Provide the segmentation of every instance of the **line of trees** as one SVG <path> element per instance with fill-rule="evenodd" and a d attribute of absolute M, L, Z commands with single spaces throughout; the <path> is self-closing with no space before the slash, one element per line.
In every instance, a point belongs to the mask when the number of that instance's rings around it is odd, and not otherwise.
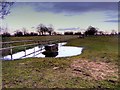
<path fill-rule="evenodd" d="M 39 26 L 34 27 L 36 30 L 36 32 L 28 32 L 28 30 L 24 27 L 20 30 L 18 30 L 14 31 L 13 37 L 14 36 L 39 36 L 52 35 L 56 35 L 57 34 L 54 30 L 53 25 L 50 24 L 48 27 L 42 24 L 37 25 Z M 5 27 L 4 29 L 2 27 L 2 31 L 4 31 L 4 33 L 2 35 L 4 38 L 5 36 L 8 37 L 12 35 L 6 31 L 8 30 L 5 30 Z"/>
<path fill-rule="evenodd" d="M 35 26 L 36 32 L 30 32 L 29 34 L 26 28 L 22 28 L 21 30 L 17 30 L 15 31 L 13 36 L 38 36 L 53 35 L 58 35 L 54 30 L 52 25 L 51 25 L 48 27 L 42 24 L 39 24 L 36 28 Z M 105 35 L 118 35 L 119 34 L 120 36 L 120 32 L 118 33 L 114 30 L 112 30 L 111 34 L 106 33 L 102 31 L 98 31 L 98 29 L 94 27 L 91 26 L 90 25 L 84 33 L 78 32 L 73 33 L 75 32 L 64 32 L 64 35 L 76 35 L 89 36 L 100 35 L 98 36 Z M 5 29 L 6 33 L 5 31 L 2 35 L 3 37 L 7 37 L 11 36 L 10 33 L 8 33 Z"/>
<path fill-rule="evenodd" d="M 115 30 L 111 30 L 113 31 L 109 34 L 102 31 L 99 31 L 98 28 L 92 27 L 94 26 L 89 26 L 85 32 L 83 34 L 80 32 L 72 33 L 74 32 L 64 32 L 64 35 L 78 35 L 91 36 L 100 35 L 98 36 L 105 35 L 118 35 L 119 34 L 120 36 L 120 31 L 118 34 Z"/>
<path fill-rule="evenodd" d="M 25 33 L 21 31 L 16 31 L 13 36 L 38 36 L 38 33 L 32 32 L 23 34 Z"/>
<path fill-rule="evenodd" d="M 83 33 L 79 32 L 74 32 L 76 33 L 72 32 L 64 32 L 64 35 L 81 35 Z"/>

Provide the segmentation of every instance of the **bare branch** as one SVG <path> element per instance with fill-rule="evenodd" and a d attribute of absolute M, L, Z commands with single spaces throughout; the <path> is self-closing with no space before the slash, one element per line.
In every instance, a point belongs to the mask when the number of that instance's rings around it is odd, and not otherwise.
<path fill-rule="evenodd" d="M 2 1 L 1 3 L 0 1 L 0 18 L 3 19 L 4 19 L 5 16 L 9 14 L 10 14 L 10 12 L 11 6 L 15 3 L 13 2 L 6 2 Z"/>

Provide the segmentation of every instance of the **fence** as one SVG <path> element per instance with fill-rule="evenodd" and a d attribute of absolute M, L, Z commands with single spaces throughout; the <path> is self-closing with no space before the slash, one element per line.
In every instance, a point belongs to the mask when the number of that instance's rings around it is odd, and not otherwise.
<path fill-rule="evenodd" d="M 54 40 L 44 41 L 40 41 L 36 40 L 38 41 L 34 40 L 24 40 L 20 41 L 16 41 L 4 42 L 0 42 L 0 44 L 4 45 L 5 43 L 5 45 L 8 44 L 7 46 L 8 46 L 10 47 L 0 48 L 0 52 L 4 52 L 6 50 L 10 50 L 11 60 L 13 60 L 13 49 L 16 48 L 24 47 L 24 49 L 25 53 L 23 57 L 24 57 L 31 54 L 39 51 L 43 49 L 41 46 L 41 49 L 37 51 L 35 51 L 35 46 L 41 45 L 42 46 L 44 46 L 50 44 L 54 44 L 62 42 L 66 42 L 66 40 L 56 40 L 52 41 Z M 28 46 L 33 46 L 34 47 L 34 51 L 32 53 L 26 54 L 27 47 L 30 47 Z M 15 46 L 11 45 L 14 43 L 25 43 L 23 45 L 19 45 Z M 31 41 L 31 44 L 26 44 L 29 42 L 30 43 Z"/>

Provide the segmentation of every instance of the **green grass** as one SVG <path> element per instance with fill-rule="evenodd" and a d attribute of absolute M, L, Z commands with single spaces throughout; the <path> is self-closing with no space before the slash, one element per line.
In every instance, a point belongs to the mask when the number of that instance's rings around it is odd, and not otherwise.
<path fill-rule="evenodd" d="M 20 60 L 8 61 L 3 61 L 2 71 L 3 79 L 2 77 L 3 84 L 3 88 L 99 88 L 113 88 L 117 87 L 117 83 L 119 82 L 110 82 L 106 80 L 93 80 L 85 79 L 81 77 L 76 77 L 72 75 L 72 72 L 70 66 L 73 61 L 79 59 L 83 60 L 98 61 L 113 63 L 117 64 L 118 54 L 118 39 L 117 37 L 101 36 L 99 37 L 89 37 L 73 39 L 69 40 L 69 41 L 67 44 L 67 45 L 72 46 L 84 47 L 83 53 L 80 55 L 71 57 L 61 58 L 29 58 Z M 54 69 L 54 67 L 58 67 L 58 69 Z"/>
<path fill-rule="evenodd" d="M 118 37 L 116 36 L 112 37 L 108 36 L 100 36 L 96 37 L 94 36 L 92 37 L 87 37 L 83 39 L 79 39 L 71 40 L 67 45 L 73 46 L 77 46 L 84 47 L 83 53 L 77 57 L 80 58 L 85 58 L 91 60 L 102 60 L 108 62 L 112 62 L 113 60 L 113 62 L 118 60 Z"/>

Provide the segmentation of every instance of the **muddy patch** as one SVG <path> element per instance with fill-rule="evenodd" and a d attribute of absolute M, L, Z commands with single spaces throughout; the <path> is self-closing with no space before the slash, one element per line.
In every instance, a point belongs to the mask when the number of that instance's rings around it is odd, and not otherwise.
<path fill-rule="evenodd" d="M 72 72 L 73 76 L 81 77 L 89 79 L 100 80 L 109 80 L 110 82 L 114 82 L 118 80 L 118 69 L 117 65 L 110 64 L 110 63 L 101 62 L 95 61 L 97 62 L 93 61 L 81 60 L 76 60 L 71 64 Z"/>

